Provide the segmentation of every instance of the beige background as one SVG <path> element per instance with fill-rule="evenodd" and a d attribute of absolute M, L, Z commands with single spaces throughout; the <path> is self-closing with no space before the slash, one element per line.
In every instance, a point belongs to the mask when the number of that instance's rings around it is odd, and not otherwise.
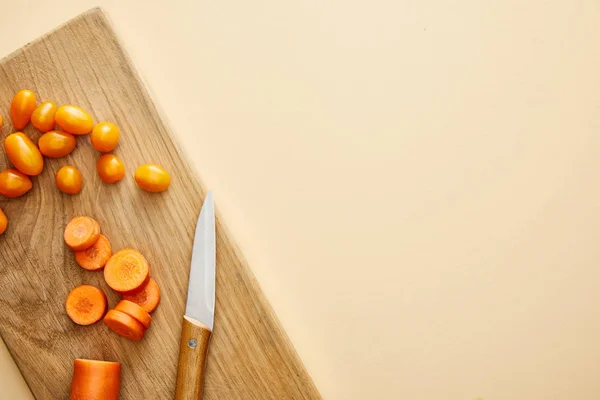
<path fill-rule="evenodd" d="M 92 6 L 103 5 L 205 184 L 215 191 L 217 204 L 325 399 L 573 399 L 583 400 L 600 398 L 600 46 L 600 3 L 596 0 L 413 1 L 405 0 L 210 1 L 200 0 L 140 1 L 106 0 L 2 1 L 0 54 L 6 54 Z M 0 387 L 14 380 L 1 363 Z M 2 398 L 19 399 L 5 392 Z"/>

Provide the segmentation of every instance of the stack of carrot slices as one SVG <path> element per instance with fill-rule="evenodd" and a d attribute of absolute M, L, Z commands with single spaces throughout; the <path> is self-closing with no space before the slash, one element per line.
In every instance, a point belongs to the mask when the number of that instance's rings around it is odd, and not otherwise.
<path fill-rule="evenodd" d="M 65 242 L 75 253 L 75 259 L 82 268 L 89 271 L 98 271 L 104 269 L 104 277 L 108 286 L 122 295 L 123 299 L 111 310 L 107 312 L 107 299 L 102 289 L 89 285 L 84 285 L 74 288 L 69 294 L 66 301 L 66 310 L 69 317 L 78 325 L 91 325 L 103 318 L 106 325 L 116 333 L 131 340 L 138 341 L 142 339 L 152 320 L 150 313 L 155 310 L 160 301 L 160 291 L 157 283 L 150 276 L 149 263 L 141 253 L 133 249 L 124 249 L 113 254 L 109 239 L 101 233 L 100 224 L 91 217 L 79 216 L 72 219 L 65 228 L 64 237 Z"/>

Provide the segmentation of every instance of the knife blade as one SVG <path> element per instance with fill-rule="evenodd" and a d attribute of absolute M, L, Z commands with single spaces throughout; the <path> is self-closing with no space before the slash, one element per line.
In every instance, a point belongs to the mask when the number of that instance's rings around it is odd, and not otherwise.
<path fill-rule="evenodd" d="M 214 203 L 212 192 L 208 192 L 203 203 L 196 227 L 193 246 L 185 314 L 182 323 L 182 327 L 175 400 L 198 400 L 203 398 L 203 385 L 209 341 L 213 329 L 214 321 L 216 262 L 216 243 Z"/>

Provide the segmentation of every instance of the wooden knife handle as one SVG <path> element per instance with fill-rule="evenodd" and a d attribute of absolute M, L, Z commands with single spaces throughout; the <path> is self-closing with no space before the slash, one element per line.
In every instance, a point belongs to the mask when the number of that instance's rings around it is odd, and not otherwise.
<path fill-rule="evenodd" d="M 209 341 L 211 334 L 211 330 L 205 325 L 194 319 L 184 316 L 182 324 L 179 359 L 177 374 L 176 393 L 175 400 L 201 400 L 203 396 L 203 385 L 206 367 L 206 363 Z"/>

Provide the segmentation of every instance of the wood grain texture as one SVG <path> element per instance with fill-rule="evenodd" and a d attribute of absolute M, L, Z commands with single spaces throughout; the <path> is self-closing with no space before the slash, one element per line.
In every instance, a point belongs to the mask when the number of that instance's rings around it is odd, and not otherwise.
<path fill-rule="evenodd" d="M 44 172 L 33 179 L 34 187 L 26 196 L 15 199 L 0 199 L 0 206 L 9 217 L 9 228 L 0 240 L 0 332 L 36 399 L 67 399 L 74 358 L 83 358 L 123 362 L 122 399 L 169 399 L 174 397 L 181 324 L 184 308 L 194 229 L 205 192 L 158 113 L 142 83 L 101 10 L 94 9 L 78 17 L 42 38 L 24 47 L 0 62 L 0 114 L 5 116 L 1 140 L 13 131 L 8 114 L 9 102 L 18 89 L 27 88 L 34 90 L 40 100 L 78 104 L 90 112 L 96 121 L 108 120 L 116 123 L 122 131 L 121 141 L 115 152 L 126 164 L 127 178 L 113 186 L 102 183 L 95 172 L 95 163 L 99 155 L 91 146 L 87 137 L 78 138 L 78 148 L 67 158 L 47 161 Z M 319 399 L 319 395 L 238 249 L 228 234 L 217 213 L 217 268 L 215 328 L 212 336 L 205 383 L 205 399 Z M 101 273 L 86 271 L 77 266 L 73 254 L 63 243 L 62 232 L 69 219 L 77 215 L 90 215 L 99 221 L 114 250 L 130 247 L 140 250 L 150 262 L 152 275 L 161 287 L 162 302 L 153 315 L 153 323 L 142 342 L 134 343 L 116 335 L 102 324 L 86 327 L 73 325 L 64 311 L 64 300 L 72 288 L 85 282 L 106 290 L 111 308 L 118 300 L 118 295 L 107 287 Z M 147 162 L 158 163 L 171 172 L 173 180 L 170 190 L 161 194 L 146 193 L 136 187 L 133 176 L 136 167 Z M 61 166 L 76 165 L 84 176 L 84 190 L 77 196 L 64 195 L 54 187 L 54 175 Z M 36 142 L 40 134 L 29 125 L 24 131 Z M 10 165 L 3 153 L 0 157 L 0 169 Z"/>
<path fill-rule="evenodd" d="M 205 376 L 207 356 L 211 333 L 210 329 L 205 325 L 198 321 L 188 317 L 184 316 L 182 324 L 182 330 L 181 334 L 175 400 L 201 400 L 203 397 L 203 385 Z"/>

